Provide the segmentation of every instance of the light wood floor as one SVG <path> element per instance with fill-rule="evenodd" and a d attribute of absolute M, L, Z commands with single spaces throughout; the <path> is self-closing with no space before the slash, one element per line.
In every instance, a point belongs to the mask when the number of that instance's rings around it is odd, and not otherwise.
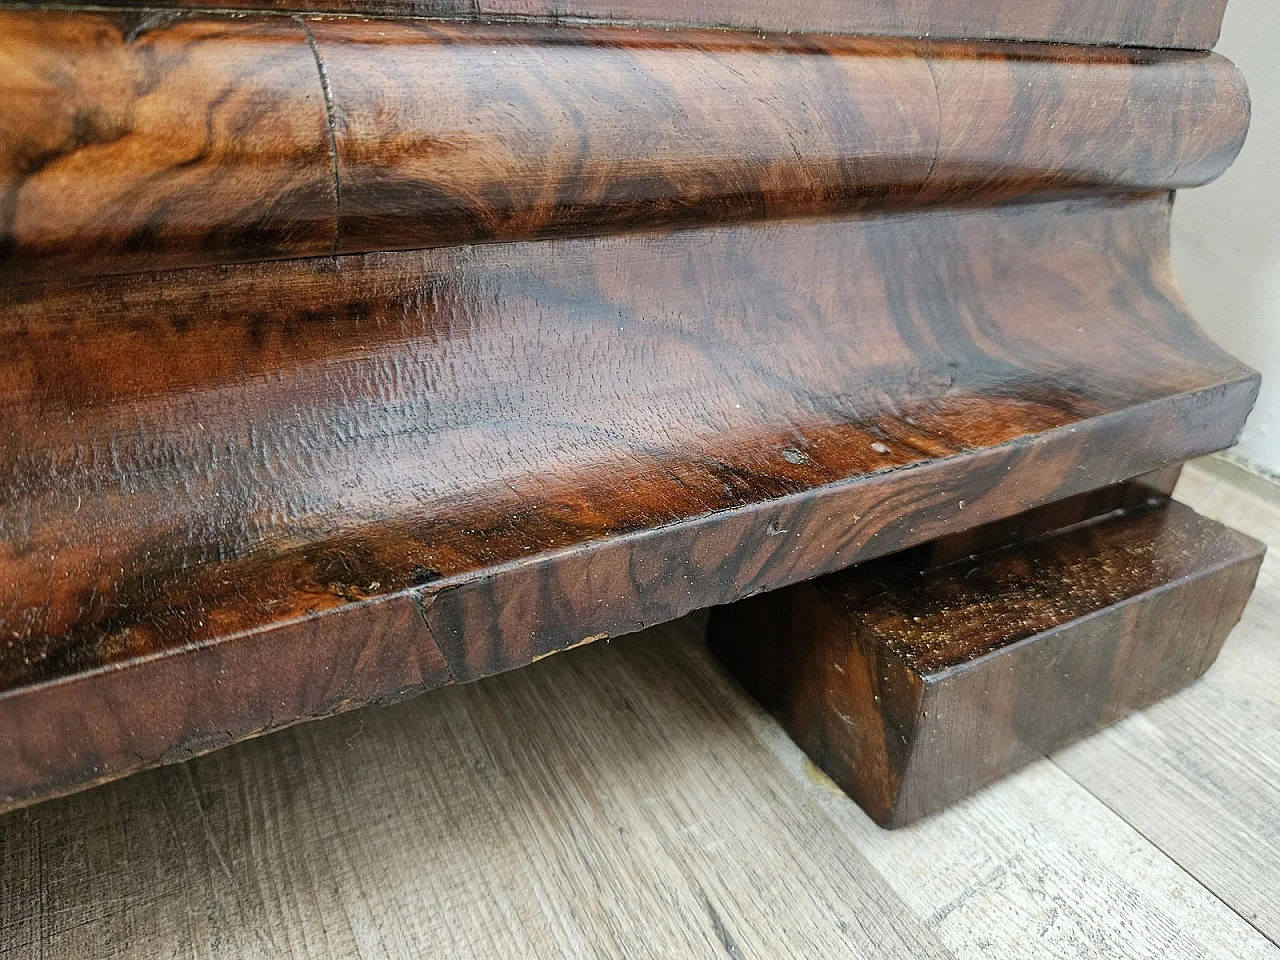
<path fill-rule="evenodd" d="M 825 780 L 704 652 L 697 618 L 561 655 L 505 676 L 292 729 L 199 759 L 0 818 L 0 958 L 176 957 L 485 957 L 683 958 L 961 957 L 1280 958 L 1280 498 L 1234 481 L 1220 464 L 1187 468 L 1178 495 L 1201 511 L 1267 541 L 1271 547 L 1254 599 L 1212 671 L 1190 689 L 981 793 L 959 807 L 898 833 L 881 832 Z"/>

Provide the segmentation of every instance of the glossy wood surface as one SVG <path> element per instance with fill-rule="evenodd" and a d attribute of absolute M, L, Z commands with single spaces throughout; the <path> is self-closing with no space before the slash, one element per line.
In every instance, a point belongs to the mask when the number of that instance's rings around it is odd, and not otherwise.
<path fill-rule="evenodd" d="M 1222 57 L 1196 52 L 477 20 L 378 19 L 176 10 L 8 10 L 0 11 L 0 480 L 0 805 L 18 804 L 320 714 L 506 670 L 548 654 L 943 537 L 936 557 L 974 542 L 964 531 L 1057 501 L 1094 503 L 1094 490 L 1232 443 L 1253 400 L 1258 378 L 1205 340 L 1183 309 L 1167 265 L 1168 190 L 1212 180 L 1240 149 L 1250 109 L 1240 74 Z M 1189 8 L 1160 4 L 1110 9 L 1093 28 L 1150 27 Z M 894 14 L 946 19 L 952 3 L 901 0 Z M 1003 4 L 1000 14 L 970 10 L 994 31 L 1026 5 Z M 1077 23 L 1049 4 L 1041 23 Z"/>
<path fill-rule="evenodd" d="M 1196 515 L 1190 508 L 1171 502 L 1114 513 L 1089 523 L 928 572 L 914 555 L 889 558 L 714 612 L 712 643 L 742 682 L 773 710 L 798 744 L 882 826 L 900 826 L 936 811 L 1048 752 L 1185 686 L 1209 668 L 1252 591 L 1265 548 L 1257 541 Z"/>
<path fill-rule="evenodd" d="M 9 11 L 0 12 L 0 279 L 19 281 L 60 276 L 601 233 L 1110 190 L 1165 189 L 1201 184 L 1222 172 L 1241 147 L 1248 121 L 1248 96 L 1231 63 L 1212 54 L 647 29 L 187 14 Z"/>
<path fill-rule="evenodd" d="M 338 110 L 335 132 L 341 188 L 340 249 L 350 252 L 714 222 L 942 200 L 969 202 L 1100 187 L 1173 188 L 1205 183 L 1227 167 L 1241 146 L 1248 119 L 1247 95 L 1233 66 L 1216 56 L 1081 50 L 1029 45 L 921 44 L 841 38 L 744 36 L 740 34 L 428 25 L 331 20 L 311 24 Z"/>
<path fill-rule="evenodd" d="M 324 98 L 303 26 L 286 18 L 177 17 L 77 14 L 0 10 L 0 279 L 25 278 L 34 272 L 58 276 L 70 271 L 118 270 L 331 253 L 336 229 L 334 185 Z"/>
<path fill-rule="evenodd" d="M 1036 40 L 1071 43 L 1169 48 L 1212 49 L 1218 37 L 1227 0 L 862 0 L 791 0 L 785 4 L 761 0 L 703 0 L 695 4 L 671 0 L 217 0 L 218 8 L 357 14 L 488 19 L 508 17 L 663 24 L 787 32 L 842 33 L 923 38 Z M 205 0 L 165 0 L 144 4 L 149 8 L 208 8 Z M 139 7 L 139 0 L 99 0 L 94 6 Z"/>
<path fill-rule="evenodd" d="M 1168 200 L 1164 195 L 847 218 L 356 257 L 7 287 L 0 316 L 9 350 L 0 359 L 0 526 L 5 532 L 0 560 L 0 796 L 14 804 L 350 705 L 510 669 L 550 652 L 805 579 L 1230 445 L 1255 397 L 1257 376 L 1206 341 L 1184 310 L 1167 267 Z"/>

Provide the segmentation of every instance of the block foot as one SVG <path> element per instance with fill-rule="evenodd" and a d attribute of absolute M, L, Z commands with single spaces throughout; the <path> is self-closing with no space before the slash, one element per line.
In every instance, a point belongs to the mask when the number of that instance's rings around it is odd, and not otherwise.
<path fill-rule="evenodd" d="M 718 609 L 710 625 L 712 647 L 744 685 L 776 715 L 801 748 L 882 826 L 897 827 L 938 810 L 1040 756 L 1185 686 L 1209 668 L 1253 588 L 1264 546 L 1173 501 L 1156 501 L 938 567 L 928 546 Z"/>

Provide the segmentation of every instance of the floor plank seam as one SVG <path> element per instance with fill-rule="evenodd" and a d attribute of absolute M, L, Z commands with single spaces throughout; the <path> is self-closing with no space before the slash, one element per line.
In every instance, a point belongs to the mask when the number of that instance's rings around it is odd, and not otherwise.
<path fill-rule="evenodd" d="M 1280 943 L 1259 926 L 1254 920 L 1244 914 L 1170 854 L 1157 840 L 1128 819 L 1115 807 L 1074 776 L 1056 760 L 1054 756 L 1047 756 L 1047 760 L 1115 816 L 1123 822 L 1162 856 L 1215 900 L 1239 918 L 1268 942 L 1275 950 L 1280 951 Z"/>

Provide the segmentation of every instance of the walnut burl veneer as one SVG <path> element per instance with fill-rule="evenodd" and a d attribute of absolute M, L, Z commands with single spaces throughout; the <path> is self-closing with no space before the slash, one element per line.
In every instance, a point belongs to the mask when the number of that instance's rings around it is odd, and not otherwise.
<path fill-rule="evenodd" d="M 1203 184 L 1223 171 L 1242 145 L 1248 118 L 1248 97 L 1236 68 L 1216 54 L 685 31 L 216 15 L 106 14 L 0 11 L 0 280 L 39 278 L 664 228 L 943 202 L 981 202 L 1069 193 L 1169 189 Z"/>
<path fill-rule="evenodd" d="M 997 778 L 1186 685 L 1207 670 L 1245 607 L 1263 558 L 1264 546 L 1171 500 L 1109 514 L 1092 522 L 930 571 L 914 553 L 868 563 L 848 571 L 722 608 L 711 619 L 712 645 L 743 683 L 777 715 L 796 743 L 882 826 L 901 826 L 952 803 Z"/>
<path fill-rule="evenodd" d="M 473 247 L 228 268 L 169 277 L 119 277 L 4 289 L 2 472 L 0 792 L 13 801 L 215 745 L 295 719 L 522 665 L 539 655 L 800 580 L 1230 445 L 1253 402 L 1258 378 L 1202 337 L 1180 303 L 1166 264 L 1168 201 L 1163 195 L 720 228 L 664 234 Z"/>
<path fill-rule="evenodd" d="M 326 713 L 511 669 L 544 655 L 935 541 L 939 560 L 973 529 L 1230 446 L 1255 398 L 1258 376 L 1207 341 L 1185 310 L 1167 264 L 1170 190 L 1211 180 L 1232 161 L 1245 135 L 1249 102 L 1237 70 L 1213 53 L 625 27 L 167 11 L 6 11 L 0 12 L 0 624 L 0 807 L 25 803 Z M 1171 2 L 1110 4 L 1097 29 L 1190 29 L 1203 14 Z M 880 9 L 929 18 L 960 6 L 901 2 Z M 1029 4 L 1003 3 L 989 28 L 1033 15 Z M 1077 23 L 1061 4 L 1045 4 L 1041 24 Z"/>

